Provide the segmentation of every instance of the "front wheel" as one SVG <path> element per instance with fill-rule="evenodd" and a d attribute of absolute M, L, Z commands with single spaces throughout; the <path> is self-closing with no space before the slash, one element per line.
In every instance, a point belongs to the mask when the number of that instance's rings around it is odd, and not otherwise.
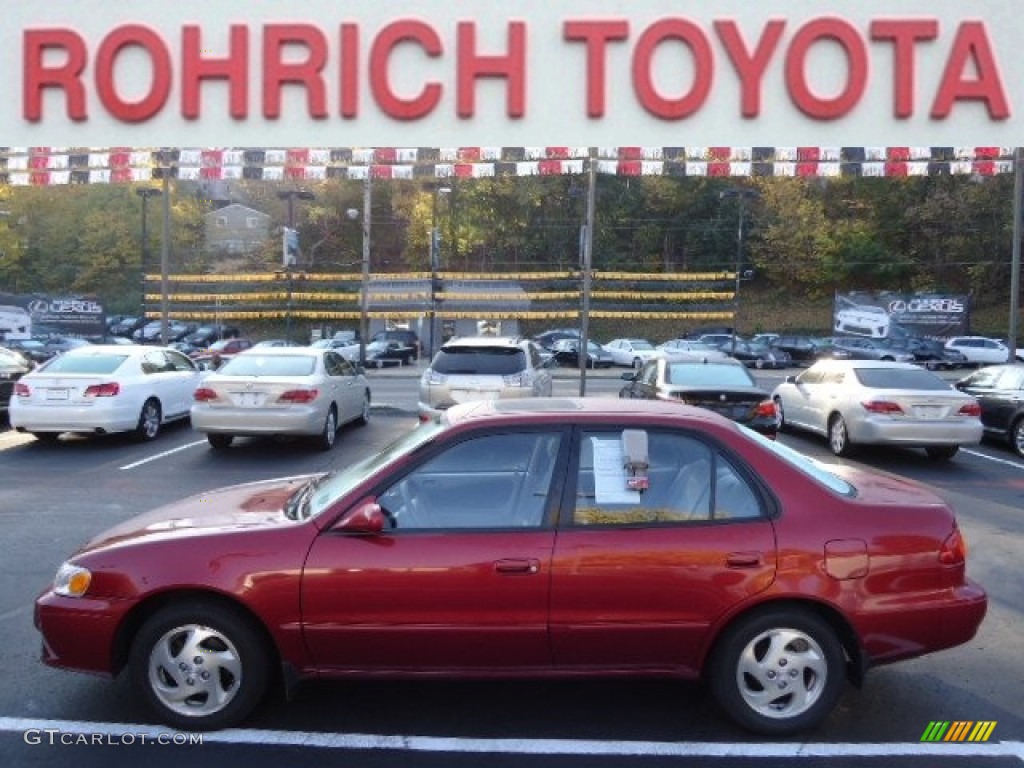
<path fill-rule="evenodd" d="M 233 435 L 227 434 L 219 434 L 209 433 L 207 437 L 208 442 L 212 449 L 217 450 L 225 450 L 229 448 L 233 442 Z"/>
<path fill-rule="evenodd" d="M 140 413 L 139 421 L 134 431 L 134 435 L 137 440 L 143 442 L 147 442 L 156 438 L 160 432 L 162 417 L 160 405 L 155 399 L 151 398 L 145 402 Z"/>
<path fill-rule="evenodd" d="M 798 609 L 777 610 L 746 617 L 727 632 L 716 648 L 710 672 L 711 689 L 718 703 L 733 720 L 751 731 L 770 736 L 789 735 L 818 725 L 831 711 L 842 692 L 845 681 L 845 654 L 835 632 L 829 624 L 814 614 Z"/>
<path fill-rule="evenodd" d="M 129 661 L 133 682 L 164 723 L 181 730 L 209 730 L 235 726 L 251 712 L 263 697 L 269 681 L 270 660 L 267 650 L 251 622 L 234 610 L 202 602 L 190 601 L 182 604 L 172 604 L 156 613 L 144 624 L 132 643 Z"/>
<path fill-rule="evenodd" d="M 357 424 L 364 426 L 368 424 L 370 419 L 371 401 L 369 390 L 364 396 L 362 409 L 361 413 L 357 420 Z"/>
<path fill-rule="evenodd" d="M 836 456 L 849 456 L 853 451 L 853 447 L 850 439 L 845 421 L 841 415 L 836 414 L 829 420 L 828 432 L 828 436 L 830 448 Z"/>
<path fill-rule="evenodd" d="M 1011 427 L 1010 432 L 1010 445 L 1017 455 L 1024 457 L 1024 416 L 1017 419 Z"/>

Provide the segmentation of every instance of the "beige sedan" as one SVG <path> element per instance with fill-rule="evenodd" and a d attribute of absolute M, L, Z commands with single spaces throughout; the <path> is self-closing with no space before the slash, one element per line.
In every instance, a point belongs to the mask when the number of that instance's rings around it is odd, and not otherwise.
<path fill-rule="evenodd" d="M 334 350 L 308 347 L 271 347 L 252 349 L 235 356 L 214 373 L 209 374 L 195 391 L 190 414 L 193 428 L 206 434 L 212 448 L 227 449 L 236 436 L 264 436 L 291 435 L 310 436 L 318 449 L 329 450 L 334 446 L 339 425 L 353 421 L 365 424 L 369 420 L 371 393 L 363 372 Z"/>
<path fill-rule="evenodd" d="M 961 445 L 977 445 L 982 438 L 981 409 L 976 399 L 959 391 L 934 373 L 911 363 L 865 360 L 821 360 L 799 375 L 787 377 L 773 392 L 780 429 L 798 428 L 826 436 L 833 454 L 847 456 L 859 445 L 885 444 L 924 448 L 930 458 L 937 461 L 946 460 L 955 455 Z"/>

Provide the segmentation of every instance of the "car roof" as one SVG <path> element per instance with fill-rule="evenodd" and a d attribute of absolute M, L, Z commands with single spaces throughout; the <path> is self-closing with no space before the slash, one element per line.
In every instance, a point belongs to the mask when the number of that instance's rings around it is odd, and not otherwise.
<path fill-rule="evenodd" d="M 319 356 L 334 350 L 323 347 L 303 346 L 268 346 L 256 347 L 254 346 L 240 352 L 236 357 L 241 356 L 251 357 L 258 356 L 293 356 L 298 355 Z"/>
<path fill-rule="evenodd" d="M 469 346 L 477 347 L 484 346 L 504 347 L 508 348 L 521 346 L 523 341 L 516 337 L 474 336 L 460 337 L 452 339 L 445 343 L 442 348 Z"/>
<path fill-rule="evenodd" d="M 816 368 L 848 369 L 861 368 L 886 369 L 902 369 L 923 370 L 919 365 L 908 362 L 887 361 L 879 360 L 851 360 L 823 359 L 814 363 L 811 367 Z"/>

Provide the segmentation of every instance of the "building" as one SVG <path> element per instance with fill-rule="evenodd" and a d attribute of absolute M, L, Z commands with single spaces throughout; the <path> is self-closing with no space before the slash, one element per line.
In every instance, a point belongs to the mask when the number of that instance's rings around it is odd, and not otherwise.
<path fill-rule="evenodd" d="M 214 253 L 231 254 L 245 254 L 259 250 L 270 236 L 271 219 L 269 215 L 240 204 L 234 203 L 206 214 L 204 218 L 206 248 Z"/>

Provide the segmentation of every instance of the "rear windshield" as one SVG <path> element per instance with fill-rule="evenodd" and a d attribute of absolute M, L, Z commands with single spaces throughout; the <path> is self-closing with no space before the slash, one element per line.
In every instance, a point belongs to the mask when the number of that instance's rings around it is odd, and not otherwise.
<path fill-rule="evenodd" d="M 309 355 L 270 356 L 256 355 L 251 353 L 232 358 L 217 372 L 226 375 L 249 376 L 309 376 L 315 371 L 316 358 Z"/>
<path fill-rule="evenodd" d="M 902 389 L 936 391 L 944 391 L 952 389 L 950 385 L 939 377 L 924 369 L 899 369 L 861 368 L 855 370 L 855 375 L 862 385 L 869 388 L 886 389 Z"/>
<path fill-rule="evenodd" d="M 526 367 L 525 353 L 519 348 L 505 348 L 460 346 L 444 348 L 434 358 L 431 367 L 437 373 L 452 374 L 508 375 L 522 372 Z"/>
<path fill-rule="evenodd" d="M 755 386 L 756 384 L 744 367 L 739 366 L 723 365 L 689 364 L 670 364 L 668 371 L 668 383 L 677 385 L 698 386 Z"/>
<path fill-rule="evenodd" d="M 111 374 L 127 359 L 128 355 L 108 354 L 98 354 L 96 355 L 64 355 L 52 358 L 45 368 L 46 373 L 83 374 Z"/>

